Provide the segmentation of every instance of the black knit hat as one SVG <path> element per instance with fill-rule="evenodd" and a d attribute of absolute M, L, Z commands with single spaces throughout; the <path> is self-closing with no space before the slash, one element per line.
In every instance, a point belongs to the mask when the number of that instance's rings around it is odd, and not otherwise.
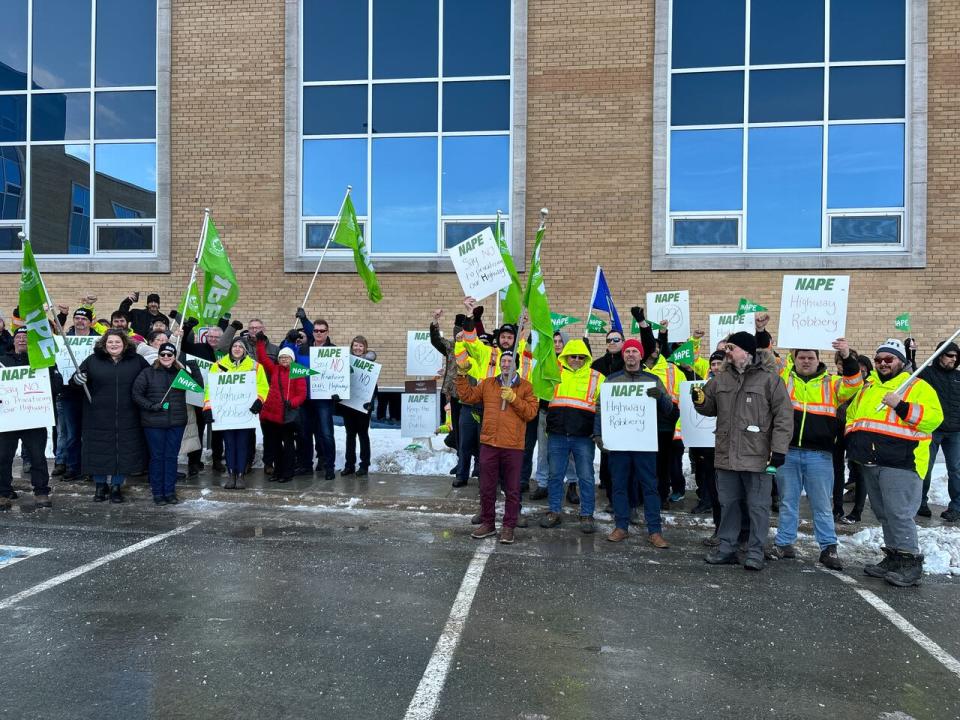
<path fill-rule="evenodd" d="M 147 303 L 156 302 L 158 305 L 160 302 L 160 298 L 159 294 L 155 293 L 150 293 L 147 297 Z"/>
<path fill-rule="evenodd" d="M 756 339 L 753 334 L 743 331 L 732 334 L 726 341 L 740 348 L 752 356 L 756 356 L 757 346 Z"/>

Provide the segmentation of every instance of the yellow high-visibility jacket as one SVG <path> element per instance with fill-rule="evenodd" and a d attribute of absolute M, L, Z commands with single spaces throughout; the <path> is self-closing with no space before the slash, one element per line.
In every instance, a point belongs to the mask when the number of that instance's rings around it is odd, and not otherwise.
<path fill-rule="evenodd" d="M 798 375 L 794 365 L 781 371 L 780 375 L 784 382 L 794 410 L 793 436 L 790 443 L 791 447 L 832 452 L 841 429 L 838 427 L 837 412 L 840 405 L 854 397 L 862 386 L 863 382 L 858 363 L 854 357 L 848 357 L 844 364 L 844 376 L 838 378 L 828 373 L 824 364 L 820 363 L 816 373 L 811 377 L 805 380 Z"/>
<path fill-rule="evenodd" d="M 213 364 L 209 370 L 209 374 L 222 373 L 256 371 L 256 387 L 258 399 L 265 403 L 269 390 L 269 382 L 262 365 L 247 354 L 236 363 L 230 356 L 226 355 Z M 205 384 L 204 395 L 204 409 L 211 409 L 210 390 L 214 383 L 213 378 Z"/>

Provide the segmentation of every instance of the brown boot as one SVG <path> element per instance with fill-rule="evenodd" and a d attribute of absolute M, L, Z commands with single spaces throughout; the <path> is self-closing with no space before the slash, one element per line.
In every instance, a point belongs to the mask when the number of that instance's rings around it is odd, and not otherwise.
<path fill-rule="evenodd" d="M 502 544 L 514 544 L 514 529 L 507 527 L 503 527 L 500 534 L 499 541 Z"/>
<path fill-rule="evenodd" d="M 470 536 L 475 539 L 482 539 L 496 534 L 496 530 L 494 526 L 490 525 L 480 525 Z"/>
<path fill-rule="evenodd" d="M 648 540 L 650 544 L 659 549 L 669 548 L 669 543 L 663 538 L 662 534 L 658 533 L 653 533 L 648 536 Z"/>
<path fill-rule="evenodd" d="M 612 532 L 607 535 L 606 540 L 616 543 L 623 541 L 629 537 L 629 532 L 620 528 L 615 528 Z"/>

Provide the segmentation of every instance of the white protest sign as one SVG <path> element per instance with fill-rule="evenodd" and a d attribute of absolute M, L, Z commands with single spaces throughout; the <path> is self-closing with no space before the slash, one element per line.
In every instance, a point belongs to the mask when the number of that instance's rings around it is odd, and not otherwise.
<path fill-rule="evenodd" d="M 783 279 L 778 335 L 775 342 L 779 347 L 795 349 L 829 349 L 834 340 L 845 335 L 845 329 L 849 288 L 849 276 L 821 276 L 785 275 Z"/>
<path fill-rule="evenodd" d="M 192 361 L 195 362 L 201 373 L 203 380 L 204 388 L 208 381 L 209 370 L 213 363 L 211 361 L 203 359 L 193 355 L 185 354 L 185 358 L 188 362 Z M 204 401 L 204 393 L 188 391 L 185 394 L 187 403 L 192 406 L 199 407 L 203 407 Z"/>
<path fill-rule="evenodd" d="M 257 398 L 256 371 L 245 372 L 218 372 L 209 374 L 211 411 L 214 419 L 212 427 L 214 431 L 241 429 L 254 429 L 259 426 L 258 417 L 249 410 Z"/>
<path fill-rule="evenodd" d="M 417 377 L 423 376 L 432 377 L 442 374 L 446 359 L 432 346 L 429 331 L 421 331 L 413 330 L 407 332 L 406 375 Z"/>
<path fill-rule="evenodd" d="M 349 349 L 345 347 L 328 346 L 310 347 L 310 368 L 320 373 L 310 376 L 310 398 L 315 399 L 329 399 L 336 394 L 342 401 L 350 398 L 350 356 Z"/>
<path fill-rule="evenodd" d="M 715 447 L 715 440 L 716 418 L 702 415 L 696 411 L 690 392 L 690 387 L 704 385 L 705 381 L 683 381 L 680 386 L 680 421 L 682 429 L 683 442 L 686 447 Z"/>
<path fill-rule="evenodd" d="M 678 291 L 648 292 L 647 296 L 646 319 L 658 323 L 668 322 L 667 328 L 671 342 L 683 342 L 691 336 L 689 302 L 689 292 L 685 290 Z"/>
<path fill-rule="evenodd" d="M 450 249 L 449 254 L 465 294 L 480 300 L 508 286 L 511 281 L 499 248 L 490 228 L 485 229 Z"/>
<path fill-rule="evenodd" d="M 402 397 L 401 414 L 401 438 L 422 438 L 434 436 L 439 424 L 439 401 L 436 393 L 403 393 Z"/>
<path fill-rule="evenodd" d="M 755 334 L 755 313 L 738 314 L 734 313 L 722 313 L 720 314 L 710 314 L 710 347 L 708 353 L 704 347 L 700 351 L 702 356 L 706 356 L 715 351 L 719 343 L 731 334 L 743 331 L 751 334 Z"/>
<path fill-rule="evenodd" d="M 342 405 L 364 413 L 369 413 L 368 409 L 364 408 L 363 405 L 372 401 L 376 385 L 382 368 L 381 364 L 359 357 L 351 355 L 350 360 L 350 399 L 340 401 Z"/>
<path fill-rule="evenodd" d="M 94 346 L 99 336 L 89 336 L 66 336 L 66 345 L 63 337 L 56 338 L 56 345 L 57 349 L 56 360 L 57 367 L 65 383 L 69 382 L 76 370 L 67 348 L 68 344 L 73 353 L 78 366 L 93 352 Z"/>
<path fill-rule="evenodd" d="M 654 383 L 605 383 L 601 388 L 601 429 L 604 446 L 607 450 L 620 451 L 657 451 L 657 419 L 656 400 L 646 395 L 647 389 L 654 387 Z"/>
<path fill-rule="evenodd" d="M 26 366 L 0 368 L 0 432 L 38 428 L 47 428 L 55 425 L 53 401 L 48 370 L 33 370 Z"/>

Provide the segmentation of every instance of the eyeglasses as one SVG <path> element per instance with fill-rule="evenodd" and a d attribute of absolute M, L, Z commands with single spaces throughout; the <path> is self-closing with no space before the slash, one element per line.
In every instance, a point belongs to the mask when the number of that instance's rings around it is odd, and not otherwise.
<path fill-rule="evenodd" d="M 328 332 L 328 329 L 314 329 L 313 332 L 315 334 L 324 334 Z"/>
<path fill-rule="evenodd" d="M 874 363 L 877 365 L 891 365 L 898 361 L 896 357 L 888 355 L 889 356 L 878 356 L 874 358 Z"/>
<path fill-rule="evenodd" d="M 614 337 L 616 338 L 607 338 L 607 341 L 606 339 L 607 344 L 615 343 L 619 343 L 623 342 L 623 339 L 618 337 Z"/>
<path fill-rule="evenodd" d="M 949 353 L 943 353 L 943 356 L 952 359 L 957 359 L 959 354 L 951 352 L 947 352 Z"/>
<path fill-rule="evenodd" d="M 160 354 L 159 352 L 159 357 L 170 357 L 170 358 L 174 357 L 174 354 L 169 352 L 161 352 Z"/>

